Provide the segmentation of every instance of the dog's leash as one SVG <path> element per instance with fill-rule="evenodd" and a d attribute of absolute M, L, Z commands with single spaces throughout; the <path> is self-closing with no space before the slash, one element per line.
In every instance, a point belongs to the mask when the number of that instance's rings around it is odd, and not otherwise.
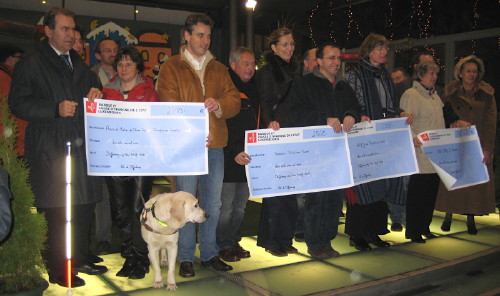
<path fill-rule="evenodd" d="M 174 234 L 178 231 L 176 230 L 171 233 L 165 234 L 167 233 L 162 233 L 153 229 L 150 225 L 147 224 L 147 213 L 150 212 L 155 220 L 163 227 L 168 228 L 168 224 L 167 223 L 160 220 L 156 217 L 154 209 L 156 204 L 156 202 L 149 208 L 146 207 L 146 203 L 141 189 L 136 177 L 131 177 L 133 178 L 140 196 L 143 203 L 143 210 L 141 214 L 141 220 L 140 218 L 141 223 L 145 228 L 147 230 L 151 232 L 164 235 L 169 235 Z"/>

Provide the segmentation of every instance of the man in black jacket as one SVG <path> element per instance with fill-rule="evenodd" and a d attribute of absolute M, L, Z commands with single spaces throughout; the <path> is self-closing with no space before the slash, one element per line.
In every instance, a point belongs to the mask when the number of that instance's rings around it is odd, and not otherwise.
<path fill-rule="evenodd" d="M 72 206 L 72 259 L 74 271 L 94 275 L 106 272 L 106 267 L 93 264 L 97 258 L 89 253 L 89 231 L 95 204 L 102 199 L 99 178 L 89 177 L 86 172 L 86 166 L 84 124 L 84 97 L 91 99 L 102 97 L 97 76 L 84 63 L 80 57 L 73 49 L 75 24 L 73 11 L 62 8 L 52 8 L 44 16 L 44 28 L 47 38 L 38 44 L 35 52 L 18 63 L 14 71 L 9 99 L 11 110 L 17 117 L 28 121 L 25 143 L 25 155 L 31 171 L 30 180 L 35 196 L 35 205 L 38 211 L 45 214 L 48 227 L 47 248 L 43 255 L 46 261 L 50 282 L 64 286 L 68 286 L 65 274 L 66 269 L 65 232 L 66 217 L 65 212 L 66 181 L 65 176 L 66 143 L 71 142 Z M 71 280 L 73 287 L 84 286 L 86 281 L 73 274 Z"/>
<path fill-rule="evenodd" d="M 337 134 L 342 131 L 348 132 L 355 122 L 359 122 L 361 108 L 351 87 L 343 79 L 338 71 L 341 64 L 341 53 L 339 47 L 331 43 L 326 43 L 319 47 L 316 54 L 318 66 L 314 68 L 313 72 L 301 78 L 291 89 L 290 98 L 289 120 L 292 125 L 298 127 L 320 125 L 330 125 Z M 305 241 L 308 247 L 308 252 L 313 258 L 324 259 L 341 255 L 332 248 L 330 242 L 337 234 L 339 216 L 341 211 L 343 194 L 342 190 L 308 193 L 305 198 L 304 223 Z"/>
<path fill-rule="evenodd" d="M 255 71 L 255 58 L 253 52 L 249 49 L 242 46 L 230 52 L 230 65 L 229 74 L 236 87 L 240 92 L 241 105 L 239 114 L 227 120 L 228 134 L 228 143 L 224 150 L 224 179 L 222 189 L 220 214 L 217 226 L 217 243 L 220 249 L 219 254 L 224 261 L 233 262 L 250 257 L 250 252 L 242 248 L 239 243 L 242 237 L 239 231 L 240 226 L 245 214 L 245 209 L 249 196 L 249 191 L 244 166 L 250 162 L 250 156 L 244 152 L 245 130 L 258 129 L 258 118 L 259 102 L 256 84 L 253 78 Z"/>

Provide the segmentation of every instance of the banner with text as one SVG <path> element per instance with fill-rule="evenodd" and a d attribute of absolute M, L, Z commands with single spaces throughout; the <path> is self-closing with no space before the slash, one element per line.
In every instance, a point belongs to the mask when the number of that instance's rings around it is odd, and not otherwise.
<path fill-rule="evenodd" d="M 96 100 L 92 102 L 85 99 L 85 118 L 87 162 L 88 175 L 113 176 L 199 175 L 208 173 L 208 151 L 206 147 L 206 138 L 209 132 L 208 123 L 208 114 L 203 103 L 142 102 L 134 102 L 103 100 Z"/>
<path fill-rule="evenodd" d="M 394 119 L 373 120 L 370 122 L 362 122 L 357 124 L 349 131 L 348 136 L 349 149 L 351 158 L 354 181 L 356 185 L 381 179 L 397 177 L 414 174 L 419 172 L 410 126 L 406 124 L 406 118 L 392 118 Z"/>
<path fill-rule="evenodd" d="M 285 128 L 275 131 L 270 129 L 246 131 L 245 151 L 252 159 L 246 170 L 251 197 L 269 197 L 340 189 L 375 180 L 419 173 L 410 129 L 403 118 L 372 121 L 356 124 L 347 135 L 343 133 L 334 133 L 330 126 L 316 126 L 297 128 Z"/>
<path fill-rule="evenodd" d="M 468 128 L 456 128 L 427 131 L 418 135 L 418 137 L 423 144 L 422 148 L 436 170 L 446 188 L 451 191 L 452 190 L 489 182 L 489 177 L 486 165 L 482 162 L 484 157 L 477 133 L 476 126 Z"/>

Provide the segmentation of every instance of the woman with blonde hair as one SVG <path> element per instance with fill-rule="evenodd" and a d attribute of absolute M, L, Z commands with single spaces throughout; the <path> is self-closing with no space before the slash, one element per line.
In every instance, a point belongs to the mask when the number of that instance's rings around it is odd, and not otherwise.
<path fill-rule="evenodd" d="M 495 189 L 493 169 L 493 158 L 497 119 L 497 111 L 493 87 L 482 80 L 484 73 L 484 65 L 482 60 L 475 56 L 471 55 L 460 60 L 454 68 L 454 80 L 446 86 L 445 91 L 444 101 L 450 103 L 454 111 L 462 120 L 467 121 L 476 126 L 484 156 L 483 162 L 487 167 L 490 181 L 486 183 L 455 190 L 449 192 L 441 183 L 436 204 L 436 210 L 447 213 L 441 227 L 442 231 L 450 231 L 453 213 L 467 215 L 467 226 L 469 234 L 476 235 L 477 231 L 474 220 L 474 215 L 487 215 L 495 212 Z"/>

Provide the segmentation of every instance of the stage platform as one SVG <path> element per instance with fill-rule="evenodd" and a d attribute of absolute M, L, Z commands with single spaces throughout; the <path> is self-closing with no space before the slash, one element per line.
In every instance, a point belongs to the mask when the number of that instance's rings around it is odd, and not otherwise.
<path fill-rule="evenodd" d="M 404 232 L 393 232 L 381 237 L 392 244 L 390 248 L 375 248 L 370 251 L 358 251 L 349 245 L 348 237 L 344 233 L 343 217 L 339 229 L 339 234 L 332 242 L 332 247 L 341 253 L 341 257 L 324 260 L 315 260 L 308 255 L 305 243 L 293 242 L 299 253 L 280 258 L 272 256 L 256 245 L 256 236 L 244 236 L 241 245 L 250 251 L 252 257 L 235 263 L 230 263 L 234 269 L 227 273 L 219 273 L 195 263 L 196 277 L 187 279 L 178 276 L 178 263 L 175 271 L 178 290 L 173 292 L 163 289 L 153 289 L 153 270 L 142 280 L 134 280 L 114 276 L 122 266 L 124 260 L 118 253 L 102 256 L 109 271 L 101 276 L 80 275 L 87 282 L 86 286 L 73 289 L 73 295 L 91 296 L 96 295 L 144 296 L 187 295 L 221 296 L 250 295 L 447 295 L 500 295 L 500 222 L 498 212 L 488 216 L 476 217 L 477 235 L 468 235 L 464 216 L 455 215 L 450 232 L 442 232 L 440 228 L 444 213 L 436 212 L 430 230 L 438 237 L 429 240 L 424 244 L 412 243 L 404 237 Z M 53 284 L 44 292 L 44 296 L 66 295 L 68 289 Z M 162 269 L 164 280 L 166 282 L 166 269 Z"/>

